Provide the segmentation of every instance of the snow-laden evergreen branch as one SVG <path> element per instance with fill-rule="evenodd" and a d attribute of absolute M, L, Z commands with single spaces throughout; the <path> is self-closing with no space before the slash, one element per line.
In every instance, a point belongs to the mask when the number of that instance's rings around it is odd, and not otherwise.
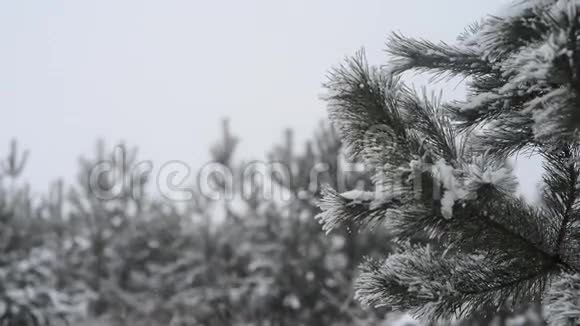
<path fill-rule="evenodd" d="M 447 317 L 450 312 L 460 315 L 470 315 L 483 305 L 493 305 L 510 300 L 530 300 L 542 291 L 548 275 L 556 270 L 556 265 L 548 261 L 531 261 L 515 259 L 498 255 L 491 257 L 480 254 L 467 254 L 457 253 L 444 256 L 428 247 L 407 248 L 404 252 L 391 255 L 384 263 L 369 260 L 362 268 L 363 272 L 357 282 L 357 296 L 364 304 L 373 305 L 387 304 L 400 309 L 412 309 L 413 313 L 420 317 L 433 318 Z"/>
<path fill-rule="evenodd" d="M 444 43 L 436 44 L 427 40 L 408 38 L 400 34 L 394 33 L 390 37 L 387 43 L 387 52 L 393 56 L 393 60 L 390 63 L 389 70 L 394 73 L 398 73 L 406 71 L 410 69 L 422 71 L 429 71 L 437 74 L 460 75 L 470 74 L 479 75 L 484 75 L 490 73 L 493 68 L 489 63 L 478 55 L 476 48 L 469 46 L 454 46 Z"/>
<path fill-rule="evenodd" d="M 577 135 L 580 124 L 580 29 L 580 2 L 571 0 L 523 0 L 498 16 L 490 17 L 468 28 L 455 45 L 412 39 L 395 34 L 389 39 L 387 52 L 392 56 L 389 66 L 382 70 L 370 67 L 361 53 L 332 72 L 327 86 L 330 116 L 353 157 L 362 160 L 373 168 L 376 191 L 357 198 L 331 190 L 325 192 L 319 218 L 328 232 L 342 224 L 374 225 L 381 223 L 400 240 L 411 240 L 420 234 L 440 242 L 434 247 L 407 247 L 384 262 L 368 261 L 357 284 L 358 297 L 363 303 L 386 305 L 412 310 L 426 318 L 467 317 L 483 306 L 518 306 L 541 296 L 547 305 L 548 319 L 555 324 L 579 323 L 580 273 L 580 140 Z M 398 75 L 409 70 L 467 78 L 467 100 L 443 103 L 416 93 L 401 82 Z M 541 203 L 533 206 L 515 196 L 517 186 L 507 159 L 522 152 L 541 154 L 545 160 Z"/>
<path fill-rule="evenodd" d="M 348 194 L 341 194 L 330 188 L 325 188 L 322 193 L 323 197 L 318 206 L 324 211 L 316 217 L 323 226 L 323 228 L 326 232 L 330 232 L 338 226 L 347 222 L 351 222 L 358 226 L 375 226 L 381 222 L 391 213 L 396 212 L 400 204 L 398 200 L 393 198 L 387 198 L 377 202 L 373 193 L 356 192 L 352 192 Z"/>
<path fill-rule="evenodd" d="M 553 239 L 553 250 L 554 254 L 561 255 L 574 262 L 575 267 L 580 267 L 578 253 L 578 247 L 570 245 L 577 241 L 578 233 L 574 233 L 578 228 L 578 223 L 580 223 L 580 176 L 579 155 L 578 148 L 566 146 L 558 146 L 543 153 L 545 164 L 544 162 L 546 172 L 543 177 L 544 181 L 543 198 L 545 212 L 552 224 L 551 231 Z"/>
<path fill-rule="evenodd" d="M 344 64 L 333 70 L 329 75 L 329 79 L 325 86 L 328 90 L 327 100 L 329 104 L 329 114 L 351 156 L 361 158 L 365 160 L 374 160 L 375 165 L 395 160 L 399 157 L 404 159 L 406 155 L 404 148 L 414 145 L 406 133 L 401 115 L 398 109 L 399 105 L 409 94 L 408 90 L 398 80 L 389 76 L 375 67 L 369 67 L 364 56 L 364 52 L 360 51 L 352 58 L 346 60 Z"/>
<path fill-rule="evenodd" d="M 555 133 L 572 136 L 580 118 L 574 109 L 577 105 L 579 92 L 577 40 L 578 30 L 577 12 L 579 3 L 568 0 L 553 1 L 525 1 L 504 16 L 491 17 L 473 29 L 469 36 L 463 36 L 458 45 L 436 45 L 427 41 L 410 39 L 398 35 L 392 36 L 387 51 L 394 56 L 392 72 L 401 72 L 409 70 L 428 71 L 437 74 L 459 74 L 468 78 L 469 94 L 467 101 L 450 105 L 450 110 L 468 126 L 502 119 L 513 111 L 521 112 L 530 119 L 519 119 L 520 123 L 502 127 L 515 133 L 532 128 L 535 134 L 528 137 L 526 143 L 551 137 Z M 471 62 L 468 66 L 464 61 Z"/>

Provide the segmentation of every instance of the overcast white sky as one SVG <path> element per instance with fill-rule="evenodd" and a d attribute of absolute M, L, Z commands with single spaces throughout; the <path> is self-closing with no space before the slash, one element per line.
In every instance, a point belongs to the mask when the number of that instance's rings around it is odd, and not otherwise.
<path fill-rule="evenodd" d="M 0 129 L 1 153 L 5 152 L 10 138 L 15 137 L 32 152 L 26 176 L 37 188 L 60 176 L 70 179 L 77 170 L 77 157 L 83 153 L 91 153 L 96 138 L 103 137 L 111 142 L 121 140 L 140 147 L 143 158 L 152 158 L 157 162 L 182 159 L 196 166 L 206 161 L 208 147 L 219 135 L 219 119 L 230 116 L 233 130 L 242 137 L 241 156 L 249 158 L 258 156 L 281 138 L 283 127 L 293 127 L 301 138 L 309 136 L 321 119 L 325 117 L 325 105 L 319 98 L 327 69 L 364 46 L 371 63 L 382 64 L 386 58 L 383 52 L 385 39 L 390 31 L 437 40 L 453 41 L 466 25 L 489 13 L 495 13 L 507 0 L 473 0 L 339 1 L 335 0 L 249 1 L 142 1 L 71 1 L 6 1 L 0 1 L 0 106 L 5 121 Z M 447 96 L 462 96 L 462 89 L 446 90 Z M 537 169 L 530 171 L 524 166 L 523 175 L 535 174 Z M 523 180 L 528 186 L 533 187 L 535 180 Z"/>

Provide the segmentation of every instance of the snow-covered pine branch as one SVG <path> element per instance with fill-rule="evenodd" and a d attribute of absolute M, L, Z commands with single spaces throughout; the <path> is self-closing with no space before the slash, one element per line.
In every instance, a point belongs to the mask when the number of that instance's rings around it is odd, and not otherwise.
<path fill-rule="evenodd" d="M 578 128 L 580 124 L 580 30 L 580 0 L 525 0 L 517 3 L 503 13 L 468 27 L 455 44 L 436 43 L 393 35 L 387 45 L 391 60 L 385 70 L 369 67 L 362 52 L 332 72 L 327 87 L 330 116 L 352 156 L 374 168 L 376 192 L 357 198 L 331 190 L 324 191 L 319 218 L 327 232 L 350 221 L 360 225 L 383 223 L 390 233 L 404 241 L 421 234 L 440 241 L 436 247 L 416 245 L 391 256 L 384 262 L 368 261 L 357 284 L 359 301 L 374 305 L 388 305 L 415 312 L 427 319 L 471 316 L 481 305 L 499 308 L 524 304 L 543 297 L 549 321 L 555 324 L 580 321 L 577 309 L 580 296 L 580 181 Z M 468 100 L 443 103 L 407 88 L 397 77 L 408 70 L 467 78 Z M 543 155 L 545 168 L 542 203 L 533 206 L 515 196 L 516 182 L 506 159 L 521 152 L 534 152 Z"/>

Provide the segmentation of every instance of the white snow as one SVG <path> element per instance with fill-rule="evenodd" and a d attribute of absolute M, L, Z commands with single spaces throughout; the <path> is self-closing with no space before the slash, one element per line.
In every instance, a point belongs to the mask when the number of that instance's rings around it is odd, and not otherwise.
<path fill-rule="evenodd" d="M 420 326 L 421 324 L 411 316 L 408 314 L 404 314 L 400 316 L 400 317 L 393 321 L 385 322 L 384 326 L 390 325 L 391 326 Z"/>
<path fill-rule="evenodd" d="M 490 103 L 502 97 L 494 93 L 488 92 L 486 93 L 482 93 L 475 95 L 467 97 L 467 102 L 461 106 L 461 110 L 466 111 L 472 110 L 476 110 L 482 108 L 485 104 Z"/>
<path fill-rule="evenodd" d="M 443 216 L 448 219 L 451 219 L 453 215 L 453 207 L 456 201 L 464 199 L 467 197 L 468 193 L 457 179 L 455 175 L 455 169 L 444 160 L 440 159 L 433 167 L 433 174 L 436 179 L 440 181 L 444 188 L 444 193 L 441 202 L 441 212 Z"/>
<path fill-rule="evenodd" d="M 358 190 L 360 189 L 353 189 L 355 190 L 348 191 L 341 194 L 343 198 L 351 200 L 358 203 L 362 202 L 371 201 L 375 199 L 375 196 L 373 192 Z"/>

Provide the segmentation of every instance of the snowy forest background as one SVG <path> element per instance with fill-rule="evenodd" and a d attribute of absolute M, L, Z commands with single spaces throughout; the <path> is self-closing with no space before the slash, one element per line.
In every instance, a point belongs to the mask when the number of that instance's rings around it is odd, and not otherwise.
<path fill-rule="evenodd" d="M 80 325 L 85 326 L 160 326 L 411 325 L 580 325 L 580 144 L 578 139 L 580 94 L 580 2 L 575 0 L 521 0 L 467 25 L 452 44 L 393 32 L 386 37 L 384 66 L 369 63 L 365 49 L 350 53 L 319 76 L 327 120 L 305 115 L 299 119 L 319 122 L 313 132 L 276 129 L 275 136 L 263 134 L 260 128 L 272 124 L 263 115 L 251 120 L 262 146 L 247 145 L 237 131 L 236 119 L 223 119 L 213 140 L 202 136 L 205 149 L 195 149 L 194 156 L 210 158 L 198 167 L 175 157 L 164 162 L 123 141 L 114 143 L 114 131 L 93 145 L 63 179 L 47 164 L 43 174 L 55 176 L 44 190 L 26 176 L 36 157 L 25 141 L 29 135 L 11 122 L 1 134 L 12 133 L 0 152 L 0 326 Z M 142 128 L 161 147 L 181 147 L 162 139 L 161 123 L 149 124 L 144 117 L 150 110 L 142 110 L 134 120 L 111 119 L 127 131 Z M 54 139 L 59 127 L 41 132 L 33 127 L 51 124 L 16 110 L 11 113 L 38 137 Z M 218 85 L 217 100 L 235 98 L 236 86 L 224 92 L 225 82 L 214 74 L 207 82 Z M 168 110 L 162 115 L 175 121 L 165 130 L 172 133 L 189 120 Z M 11 104 L 20 103 L 10 90 L 23 86 L 15 83 L 0 89 Z M 71 148 L 50 145 L 39 159 L 49 161 L 49 156 Z M 196 123 L 211 116 L 212 105 L 194 113 Z M 533 170 L 516 177 L 521 155 Z M 275 99 L 286 110 L 270 111 L 292 115 L 284 98 Z M 466 92 L 450 100 L 459 86 Z M 433 86 L 442 86 L 442 96 L 432 91 Z M 413 87 L 418 79 L 428 87 Z M 208 95 L 196 87 L 196 97 Z M 44 91 L 58 98 L 56 89 Z M 109 118 L 104 109 L 95 115 Z M 72 144 L 76 135 L 66 132 Z M 127 61 L 139 61 L 140 54 Z"/>
<path fill-rule="evenodd" d="M 71 186 L 56 180 L 48 194 L 32 194 L 28 185 L 18 179 L 26 164 L 28 153 L 13 142 L 3 156 L 1 197 L 2 249 L 2 322 L 7 325 L 78 324 L 82 321 L 97 325 L 349 325 L 360 323 L 369 324 L 382 319 L 384 311 L 364 311 L 353 299 L 352 281 L 363 256 L 390 251 L 389 236 L 381 231 L 359 234 L 340 232 L 327 237 L 314 217 L 318 210 L 315 205 L 319 190 L 311 184 L 310 173 L 315 164 L 326 163 L 330 169 L 319 181 L 336 185 L 340 172 L 339 154 L 341 145 L 332 129 L 322 123 L 320 129 L 305 146 L 294 146 L 292 133 L 287 131 L 283 144 L 269 151 L 272 159 L 292 167 L 291 184 L 277 183 L 292 194 L 291 200 L 264 200 L 258 184 L 254 186 L 252 196 L 237 196 L 240 200 L 233 203 L 227 200 L 212 201 L 197 193 L 192 201 L 176 202 L 151 196 L 148 178 L 139 179 L 139 188 L 124 174 L 102 175 L 107 185 L 124 183 L 123 192 L 113 199 L 98 199 L 88 185 L 89 170 L 104 160 L 116 165 L 112 169 L 131 169 L 139 159 L 136 149 L 119 145 L 127 155 L 124 161 L 115 160 L 112 148 L 99 141 L 94 153 L 80 160 L 77 183 Z M 235 170 L 243 165 L 234 158 L 237 140 L 224 125 L 224 136 L 210 149 L 214 161 Z M 367 176 L 362 172 L 345 175 L 351 184 L 368 182 Z M 136 197 L 136 188 L 143 190 Z"/>

